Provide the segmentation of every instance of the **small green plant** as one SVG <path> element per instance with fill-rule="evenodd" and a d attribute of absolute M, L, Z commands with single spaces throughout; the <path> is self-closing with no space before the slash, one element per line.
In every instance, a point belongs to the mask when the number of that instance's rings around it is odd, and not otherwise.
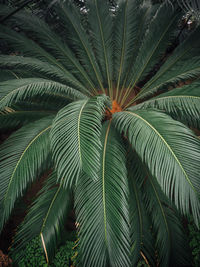
<path fill-rule="evenodd" d="M 74 246 L 74 242 L 70 241 L 68 241 L 64 244 L 66 245 L 61 246 L 56 254 L 54 259 L 51 265 L 51 267 L 58 267 L 71 266 L 72 262 L 72 258 L 74 254 L 73 248 Z"/>
<path fill-rule="evenodd" d="M 68 240 L 66 241 L 64 245 L 60 246 L 60 247 L 57 251 L 53 260 L 49 266 L 46 261 L 45 256 L 41 246 L 40 245 L 40 238 L 38 237 L 30 241 L 26 247 L 26 248 L 23 254 L 24 255 L 17 265 L 13 265 L 16 267 L 48 267 L 61 267 L 68 266 L 73 263 L 73 257 L 76 252 L 74 248 L 73 250 L 74 245 L 74 241 Z"/>
<path fill-rule="evenodd" d="M 189 244 L 192 251 L 192 253 L 194 265 L 196 267 L 200 266 L 200 224 L 198 230 L 192 218 L 190 216 L 189 221 L 188 227 L 189 231 L 189 240 L 190 240 Z"/>
<path fill-rule="evenodd" d="M 24 257 L 19 261 L 18 265 L 14 265 L 16 266 L 23 267 L 34 267 L 32 266 L 45 267 L 49 265 L 46 263 L 45 256 L 40 245 L 40 241 L 39 237 L 37 237 L 30 241 L 26 247 L 24 254 Z"/>

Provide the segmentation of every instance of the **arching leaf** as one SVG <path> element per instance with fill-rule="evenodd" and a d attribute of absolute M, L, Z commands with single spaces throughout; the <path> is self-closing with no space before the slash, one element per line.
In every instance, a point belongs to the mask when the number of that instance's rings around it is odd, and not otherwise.
<path fill-rule="evenodd" d="M 102 144 L 101 157 L 101 166 L 99 174 L 99 179 L 95 181 L 84 175 L 79 180 L 75 193 L 75 206 L 77 217 L 77 221 L 79 224 L 79 235 L 80 239 L 79 244 L 80 266 L 130 266 L 130 236 L 129 223 L 128 200 L 128 183 L 126 175 L 125 154 L 125 150 L 121 143 L 120 137 L 110 123 L 104 123 L 103 127 L 101 140 Z"/>
<path fill-rule="evenodd" d="M 154 259 L 155 257 L 155 241 L 152 235 L 151 230 L 151 221 L 147 215 L 146 210 L 144 204 L 142 193 L 142 186 L 146 178 L 146 174 L 141 166 L 141 162 L 137 156 L 133 151 L 128 151 L 128 175 L 130 196 L 129 205 L 130 215 L 131 237 L 131 256 L 132 256 L 131 260 L 132 266 L 135 266 L 140 258 L 141 252 L 145 257 L 150 265 L 154 266 L 156 264 Z"/>
<path fill-rule="evenodd" d="M 37 78 L 29 78 L 25 79 L 11 80 L 0 83 L 0 109 L 2 109 L 7 106 L 9 106 L 14 103 L 20 101 L 30 99 L 35 96 L 42 98 L 42 95 L 49 92 L 54 94 L 59 93 L 63 96 L 63 98 L 74 100 L 77 99 L 81 99 L 86 98 L 83 94 L 74 89 L 59 83 L 49 80 Z"/>
<path fill-rule="evenodd" d="M 132 107 L 127 110 L 133 111 L 140 109 L 150 109 L 155 108 L 164 111 L 169 114 L 173 117 L 192 127 L 200 128 L 200 108 L 199 110 L 200 102 L 200 82 L 198 81 L 191 84 L 192 85 L 187 85 L 181 88 L 177 88 L 170 91 L 166 93 L 162 94 L 157 97 L 153 98 L 138 105 Z"/>
<path fill-rule="evenodd" d="M 31 32 L 31 36 L 37 38 L 37 43 L 43 48 L 48 51 L 51 51 L 51 54 L 68 70 L 87 88 L 95 88 L 87 73 L 82 66 L 76 57 L 72 49 L 70 49 L 66 42 L 63 41 L 61 37 L 54 32 L 44 21 L 37 16 L 34 15 L 29 12 L 21 12 L 13 16 L 14 21 L 15 25 L 18 24 L 18 26 L 26 32 Z"/>
<path fill-rule="evenodd" d="M 151 110 L 142 110 L 134 112 L 128 111 L 113 114 L 114 115 L 113 121 L 120 132 L 122 132 L 127 136 L 129 141 L 138 154 L 141 159 L 148 167 L 153 176 L 155 176 L 165 194 L 173 200 L 182 213 L 188 214 L 191 210 L 197 224 L 198 224 L 200 213 L 200 205 L 198 197 L 200 185 L 198 174 L 199 173 L 200 159 L 200 141 L 193 133 L 193 132 L 180 122 L 174 120 L 166 114 Z"/>
<path fill-rule="evenodd" d="M 188 252 L 189 248 L 187 241 L 186 243 L 187 238 L 182 227 L 180 223 L 180 218 L 176 209 L 166 196 L 165 196 L 155 178 L 151 176 L 147 169 L 144 165 L 140 164 L 140 168 L 145 169 L 146 177 L 143 186 L 142 194 L 148 215 L 152 218 L 153 225 L 153 229 L 156 234 L 156 246 L 159 253 L 159 266 L 186 266 L 190 264 L 190 256 Z M 176 257 L 174 252 L 176 251 Z"/>
<path fill-rule="evenodd" d="M 57 66 L 47 63 L 35 58 L 24 57 L 20 56 L 8 56 L 0 55 L 0 64 L 1 68 L 10 69 L 21 70 L 25 69 L 28 71 L 32 71 L 34 75 L 38 75 L 51 80 L 60 82 L 72 87 L 85 93 L 88 94 L 88 92 L 86 88 L 68 71 L 59 69 Z"/>
<path fill-rule="evenodd" d="M 115 73 L 117 76 L 115 78 L 117 82 L 117 96 L 118 94 L 119 88 L 123 81 L 126 73 L 128 69 L 134 48 L 135 43 L 137 42 L 136 37 L 137 39 L 137 31 L 139 22 L 138 18 L 138 14 L 140 10 L 139 0 L 127 0 L 125 1 L 118 1 L 118 11 L 113 25 L 114 29 L 114 58 L 115 62 L 114 67 Z"/>
<path fill-rule="evenodd" d="M 18 127 L 26 124 L 32 121 L 38 120 L 44 117 L 52 115 L 53 112 L 49 111 L 42 111 L 24 110 L 23 111 L 17 110 L 18 111 L 8 108 L 7 107 L 4 111 L 0 112 L 0 129 L 10 129 Z"/>
<path fill-rule="evenodd" d="M 76 101 L 68 105 L 59 111 L 54 121 L 51 133 L 51 139 L 53 156 L 58 172 L 58 178 L 60 179 L 64 178 L 63 182 L 64 186 L 71 185 L 75 182 L 76 183 L 82 170 L 88 174 L 92 178 L 97 178 L 97 173 L 99 169 L 100 165 L 99 161 L 101 144 L 100 140 L 101 128 L 101 121 L 103 117 L 104 103 L 107 99 L 105 96 L 98 96 L 87 100 Z"/>
<path fill-rule="evenodd" d="M 0 188 L 0 207 L 1 211 L 0 226 L 1 231 L 3 226 L 7 220 L 10 215 L 13 208 L 16 200 L 22 195 L 24 191 L 31 182 L 37 178 L 39 174 L 49 166 L 51 161 L 48 157 L 50 153 L 49 134 L 53 117 L 49 116 L 51 117 L 44 118 L 33 123 L 27 125 L 21 128 L 10 136 L 1 146 L 0 153 L 0 175 L 1 179 Z"/>
<path fill-rule="evenodd" d="M 104 80 L 103 79 L 104 84 L 104 88 L 108 87 L 108 93 L 109 91 L 112 99 L 112 91 L 111 86 L 112 88 L 113 70 L 113 45 L 112 38 L 113 34 L 112 29 L 112 21 L 111 12 L 109 11 L 109 7 L 107 1 L 95 0 L 90 0 L 86 2 L 88 10 L 89 8 L 88 17 L 88 21 L 91 32 L 92 39 L 96 55 L 96 58 L 98 63 Z"/>
<path fill-rule="evenodd" d="M 10 29 L 10 28 L 3 25 L 0 25 L 0 39 L 5 40 L 6 38 L 6 43 L 11 47 L 14 49 L 18 49 L 19 51 L 23 52 L 23 55 L 28 56 L 34 58 L 36 58 L 54 65 L 67 72 L 63 65 L 54 57 L 34 41 L 28 38 L 27 37 L 26 35 Z"/>
<path fill-rule="evenodd" d="M 151 95 L 161 89 L 165 88 L 171 84 L 176 83 L 174 82 L 182 81 L 193 78 L 198 76 L 200 72 L 200 58 L 198 55 L 199 50 L 200 32 L 200 27 L 191 33 L 187 39 L 183 42 L 174 50 L 172 55 L 165 62 L 160 69 L 144 86 L 141 91 L 134 100 L 143 99 Z"/>
<path fill-rule="evenodd" d="M 71 0 L 67 2 L 61 3 L 61 8 L 58 8 L 57 11 L 61 20 L 65 23 L 64 24 L 68 31 L 68 35 L 69 43 L 71 40 L 74 49 L 76 52 L 82 64 L 87 71 L 90 78 L 94 83 L 96 87 L 102 90 L 104 90 L 102 82 L 102 75 L 100 72 L 100 70 L 95 58 L 95 55 L 90 41 L 90 37 L 85 30 L 82 25 L 82 18 L 80 12 L 74 4 L 73 5 Z"/>
<path fill-rule="evenodd" d="M 171 6 L 165 4 L 161 5 L 150 23 L 149 27 L 139 51 L 134 65 L 130 77 L 128 87 L 133 88 L 138 81 L 140 81 L 152 70 L 154 66 L 165 52 L 168 46 L 168 44 L 173 38 L 175 33 L 174 29 L 179 19 L 181 14 L 173 9 Z"/>

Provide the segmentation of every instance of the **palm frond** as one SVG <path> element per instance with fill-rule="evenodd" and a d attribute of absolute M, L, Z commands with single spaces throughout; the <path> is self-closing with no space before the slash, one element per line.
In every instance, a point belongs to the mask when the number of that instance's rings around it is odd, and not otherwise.
<path fill-rule="evenodd" d="M 0 129 L 12 129 L 26 124 L 33 121 L 40 119 L 44 117 L 49 116 L 53 114 L 53 112 L 49 111 L 37 110 L 39 111 L 27 110 L 23 110 L 23 111 L 11 109 L 12 108 L 5 108 L 5 110 L 4 111 L 0 111 Z"/>
<path fill-rule="evenodd" d="M 79 180 L 75 193 L 75 207 L 77 215 L 77 221 L 80 225 L 79 230 L 79 235 L 80 239 L 79 244 L 79 252 L 81 259 L 80 266 L 85 266 L 89 267 L 96 266 L 130 266 L 130 238 L 129 223 L 128 200 L 128 186 L 126 174 L 125 154 L 125 150 L 121 143 L 120 137 L 112 126 L 110 122 L 106 122 L 103 126 L 101 141 L 103 146 L 101 153 L 101 168 L 99 174 L 99 179 L 95 181 L 84 175 Z"/>
<path fill-rule="evenodd" d="M 169 199 L 165 196 L 155 178 L 151 176 L 146 167 L 141 164 L 140 166 L 146 173 L 146 179 L 143 185 L 143 193 L 145 205 L 149 216 L 152 218 L 153 225 L 153 229 L 156 234 L 156 245 L 159 252 L 159 266 L 186 266 L 190 264 L 189 247 L 187 246 L 186 237 L 180 223 L 180 217 L 179 217 L 175 207 L 170 203 Z M 174 250 L 178 255 L 177 257 L 173 257 Z"/>
<path fill-rule="evenodd" d="M 146 97 L 150 96 L 156 92 L 160 89 L 165 88 L 171 84 L 173 84 L 179 81 L 183 81 L 189 79 L 191 79 L 198 76 L 200 72 L 200 57 L 198 56 L 200 43 L 200 27 L 198 27 L 188 38 L 175 49 L 173 53 L 166 61 L 160 69 L 156 74 L 150 81 L 145 84 L 140 93 L 136 96 L 135 100 L 142 99 Z"/>
<path fill-rule="evenodd" d="M 101 121 L 103 117 L 104 104 L 107 99 L 105 96 L 98 96 L 85 100 L 77 101 L 68 105 L 59 111 L 52 126 L 51 138 L 53 156 L 58 172 L 58 178 L 61 179 L 64 177 L 63 186 L 72 185 L 75 181 L 75 184 L 82 170 L 88 174 L 92 178 L 97 178 L 97 173 L 100 166 L 99 162 L 101 145 L 100 141 L 101 125 Z"/>
<path fill-rule="evenodd" d="M 0 109 L 4 109 L 3 108 L 19 101 L 30 99 L 33 97 L 37 96 L 42 99 L 43 94 L 50 92 L 50 93 L 59 94 L 68 100 L 68 99 L 73 100 L 82 99 L 87 98 L 83 94 L 76 90 L 60 83 L 49 80 L 38 78 L 26 78 L 28 79 L 23 79 L 11 80 L 3 82 L 0 83 Z"/>
<path fill-rule="evenodd" d="M 57 176 L 55 170 L 47 180 L 44 186 L 39 193 L 37 197 L 25 218 L 23 222 L 20 226 L 16 236 L 15 237 L 13 247 L 13 254 L 12 252 L 13 259 L 17 262 L 23 257 L 25 248 L 28 243 L 31 240 L 36 237 L 39 236 L 41 240 L 41 246 L 43 247 L 44 253 L 46 257 L 47 263 L 53 258 L 57 246 L 61 240 L 65 222 L 71 205 L 71 194 L 69 190 L 63 188 L 61 183 L 60 185 L 56 184 Z"/>
<path fill-rule="evenodd" d="M 87 73 L 81 65 L 75 55 L 65 42 L 54 32 L 50 28 L 45 22 L 32 14 L 25 12 L 21 12 L 13 16 L 14 21 L 15 25 L 17 21 L 17 23 L 21 29 L 22 29 L 26 32 L 31 33 L 32 38 L 37 38 L 37 43 L 43 48 L 48 51 L 68 70 L 87 88 L 95 89 L 94 85 L 90 79 Z"/>
<path fill-rule="evenodd" d="M 50 152 L 49 137 L 49 133 L 53 117 L 51 116 L 34 122 L 25 126 L 21 128 L 10 136 L 1 146 L 0 153 L 1 162 L 0 163 L 0 175 L 1 179 L 0 190 L 0 208 L 2 212 L 0 222 L 0 230 L 2 230 L 3 225 L 7 220 L 14 206 L 15 202 L 22 194 L 29 184 L 44 170 L 49 166 L 50 162 L 48 158 Z"/>
<path fill-rule="evenodd" d="M 180 122 L 174 120 L 166 114 L 152 110 L 141 110 L 139 111 L 127 111 L 114 114 L 113 121 L 120 132 L 124 132 L 130 142 L 144 164 L 146 164 L 153 176 L 155 176 L 165 194 L 173 200 L 182 213 L 187 214 L 191 211 L 195 220 L 196 224 L 198 224 L 200 213 L 200 205 L 198 197 L 199 193 L 199 180 L 198 176 L 200 163 L 200 141 L 193 133 L 193 132 Z"/>
<path fill-rule="evenodd" d="M 90 42 L 89 37 L 82 25 L 80 10 L 78 10 L 76 6 L 72 4 L 72 0 L 67 2 L 61 3 L 61 8 L 58 8 L 57 11 L 61 20 L 63 21 L 65 26 L 68 30 L 68 36 L 69 43 L 71 40 L 71 44 L 73 47 L 73 49 L 81 62 L 81 63 L 87 71 L 90 77 L 90 78 L 94 83 L 96 87 L 102 89 L 100 90 L 104 90 L 102 83 L 102 76 L 100 72 L 99 67 L 96 61 L 95 56 L 93 52 L 92 46 Z"/>
<path fill-rule="evenodd" d="M 23 52 L 23 55 L 36 58 L 54 65 L 67 72 L 63 65 L 54 57 L 34 41 L 28 38 L 27 37 L 27 36 L 22 34 L 22 33 L 12 30 L 8 27 L 1 25 L 0 26 L 0 39 L 5 40 L 6 40 L 6 44 L 7 44 L 18 52 Z"/>
<path fill-rule="evenodd" d="M 143 42 L 138 53 L 136 60 L 131 73 L 130 74 L 130 78 L 127 87 L 133 88 L 137 82 L 142 80 L 152 69 L 155 65 L 161 58 L 164 54 L 175 33 L 174 29 L 177 24 L 179 18 L 180 18 L 181 14 L 173 9 L 172 7 L 164 4 L 159 7 L 159 8 L 152 20 L 147 31 Z"/>
<path fill-rule="evenodd" d="M 156 264 L 154 260 L 155 254 L 155 241 L 152 235 L 151 230 L 151 221 L 147 215 L 145 209 L 141 188 L 144 182 L 146 177 L 145 173 L 141 167 L 141 163 L 137 155 L 133 151 L 129 151 L 128 154 L 127 164 L 128 176 L 129 183 L 130 197 L 129 203 L 131 232 L 131 243 L 132 241 L 131 254 L 132 258 L 131 260 L 132 266 L 136 266 L 139 259 L 141 251 L 145 257 L 151 265 L 151 266 L 155 266 Z"/>
<path fill-rule="evenodd" d="M 200 82 L 198 81 L 189 85 L 185 85 L 185 86 L 181 88 L 177 88 L 170 91 L 162 94 L 157 97 L 151 99 L 128 109 L 128 110 L 132 111 L 142 109 L 150 109 L 155 108 L 163 111 L 169 114 L 175 119 L 177 119 L 185 124 L 189 125 L 188 126 L 200 129 L 200 112 L 199 108 L 200 104 L 200 93 L 199 95 L 200 87 Z"/>
<path fill-rule="evenodd" d="M 134 49 L 133 48 L 135 44 L 137 35 L 138 24 L 139 20 L 138 19 L 138 15 L 140 8 L 139 1 L 137 0 L 130 1 L 130 0 L 124 1 L 118 1 L 118 8 L 113 27 L 114 27 L 114 58 L 115 62 L 114 67 L 114 74 L 117 81 L 117 86 L 116 99 L 118 98 L 118 94 L 119 88 L 123 81 L 124 77 L 127 72 L 127 67 L 129 67 L 131 57 Z"/>
<path fill-rule="evenodd" d="M 129 59 L 127 55 L 127 63 L 124 66 L 123 74 L 122 79 L 123 81 L 122 88 L 119 99 L 121 99 L 122 94 L 124 89 L 126 88 L 127 82 L 131 74 L 132 67 L 135 63 L 136 58 L 139 50 L 144 39 L 146 31 L 147 31 L 152 18 L 155 14 L 157 10 L 157 5 L 153 5 L 152 6 L 151 1 L 146 1 L 142 3 L 139 0 L 137 6 L 138 7 L 131 19 L 134 23 L 132 26 L 131 32 L 129 35 L 127 48 L 129 44 L 131 50 L 127 49 L 127 54 L 130 52 Z M 118 16 L 118 17 L 115 24 L 116 28 L 115 37 L 116 38 L 115 43 L 118 43 L 121 38 L 122 38 L 122 34 L 118 35 L 117 32 L 118 30 L 120 33 L 121 26 L 122 28 L 123 23 L 119 23 L 121 19 L 121 16 L 119 16 L 120 12 L 119 11 Z M 114 55 L 117 59 L 120 54 L 118 51 L 118 55 Z M 132 47 L 130 41 L 132 38 L 132 42 L 133 40 Z M 115 46 L 115 51 L 119 50 Z M 127 27 L 129 27 L 128 24 Z"/>
<path fill-rule="evenodd" d="M 94 48 L 97 61 L 99 65 L 103 78 L 104 88 L 108 88 L 109 95 L 110 95 L 112 99 L 112 91 L 113 67 L 113 47 L 112 36 L 113 38 L 112 26 L 113 22 L 107 1 L 95 0 L 90 0 L 85 3 L 89 11 L 88 14 L 88 19 L 89 27 L 91 31 L 91 36 L 93 43 Z"/>
<path fill-rule="evenodd" d="M 26 71 L 30 71 L 33 73 L 32 76 L 35 75 L 39 76 L 42 75 L 44 79 L 45 78 L 60 82 L 86 93 L 86 94 L 89 93 L 87 89 L 75 78 L 73 76 L 70 72 L 66 70 L 62 70 L 56 66 L 42 61 L 38 59 L 34 58 L 20 56 L 16 56 L 0 55 L 0 68 L 3 69 L 13 69 L 18 70 L 16 69 L 22 70 L 26 69 Z"/>
<path fill-rule="evenodd" d="M 42 94 L 41 98 L 38 94 L 37 96 L 37 94 L 27 101 L 27 99 L 18 101 L 11 104 L 9 108 L 11 108 L 17 111 L 27 110 L 28 111 L 38 111 L 51 112 L 56 113 L 62 108 L 73 101 L 65 97 L 63 94 L 59 93 L 54 93 L 50 91 L 50 92 Z"/>

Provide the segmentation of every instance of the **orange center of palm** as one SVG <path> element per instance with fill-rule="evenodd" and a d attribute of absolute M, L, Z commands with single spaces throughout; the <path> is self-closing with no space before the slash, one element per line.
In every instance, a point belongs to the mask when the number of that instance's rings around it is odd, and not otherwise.
<path fill-rule="evenodd" d="M 112 109 L 108 108 L 107 107 L 105 114 L 106 112 L 105 116 L 106 114 L 106 119 L 108 120 L 112 118 L 112 114 L 114 114 L 114 113 L 122 111 L 122 109 L 120 105 L 118 104 L 116 100 L 113 100 L 112 103 Z"/>

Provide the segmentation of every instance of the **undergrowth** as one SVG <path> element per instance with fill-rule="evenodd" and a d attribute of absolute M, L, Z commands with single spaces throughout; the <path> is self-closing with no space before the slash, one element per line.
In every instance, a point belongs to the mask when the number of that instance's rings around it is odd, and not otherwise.
<path fill-rule="evenodd" d="M 33 239 L 27 246 L 24 255 L 25 255 L 19 263 L 18 265 L 12 265 L 15 267 L 62 267 L 66 266 L 75 267 L 76 265 L 77 252 L 76 241 L 76 237 L 75 233 L 71 233 L 68 237 L 67 241 L 59 247 L 52 262 L 48 265 L 46 262 L 45 256 L 40 244 L 40 239 L 38 238 Z M 189 244 L 192 252 L 193 260 L 193 267 L 200 267 L 200 226 L 199 230 L 194 223 L 193 219 L 189 216 L 188 223 L 188 230 L 190 243 Z M 144 267 L 149 266 L 142 260 L 138 263 L 137 267 Z"/>

